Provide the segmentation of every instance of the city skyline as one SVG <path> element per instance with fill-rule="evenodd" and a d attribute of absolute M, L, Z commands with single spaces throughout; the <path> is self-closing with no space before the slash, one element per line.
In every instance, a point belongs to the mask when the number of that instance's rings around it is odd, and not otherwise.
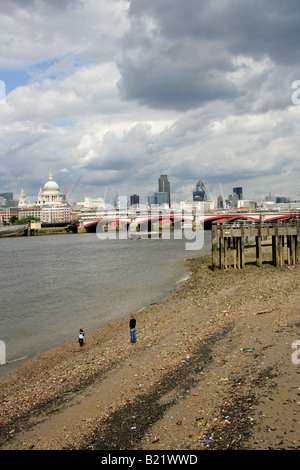
<path fill-rule="evenodd" d="M 184 202 L 213 202 L 221 205 L 217 207 L 226 207 L 223 205 L 236 206 L 238 200 L 243 200 L 256 203 L 269 202 L 283 203 L 300 202 L 299 198 L 293 200 L 285 196 L 280 196 L 270 193 L 260 200 L 252 200 L 244 196 L 242 186 L 234 187 L 228 194 L 224 194 L 221 184 L 220 187 L 220 193 L 212 195 L 202 180 L 198 181 L 188 198 L 183 201 L 175 201 L 171 202 L 171 183 L 166 174 L 161 174 L 158 180 L 158 185 L 157 190 L 143 198 L 131 191 L 130 194 L 119 194 L 115 191 L 113 198 L 109 199 L 106 196 L 106 191 L 104 197 L 92 198 L 86 194 L 72 203 L 67 197 L 67 193 L 63 194 L 59 185 L 54 179 L 51 168 L 48 179 L 40 186 L 37 198 L 27 197 L 22 186 L 19 196 L 12 193 L 14 192 L 0 193 L 0 198 L 6 199 L 5 206 L 10 207 L 10 202 L 17 203 L 18 201 L 20 207 L 28 205 L 35 206 L 51 204 L 58 205 L 67 203 L 71 205 L 80 204 L 81 206 L 83 201 L 88 200 L 99 201 L 100 205 L 104 203 L 109 207 L 115 206 L 118 200 L 122 200 L 122 204 L 129 206 L 140 205 L 165 205 L 171 207 L 173 203 L 176 204 Z M 51 195 L 47 196 L 49 188 Z M 53 194 L 55 194 L 55 198 L 53 200 Z M 43 197 L 45 189 L 47 190 Z M 75 189 L 76 185 L 71 192 Z"/>
<path fill-rule="evenodd" d="M 0 126 L 1 138 L 0 181 L 1 193 L 10 191 L 19 196 L 22 187 L 28 197 L 36 197 L 36 188 L 45 183 L 50 166 L 62 192 L 66 189 L 74 201 L 84 196 L 113 198 L 116 191 L 120 194 L 137 194 L 143 200 L 156 191 L 158 175 L 166 174 L 171 182 L 172 202 L 190 199 L 197 181 L 202 179 L 212 195 L 220 194 L 220 184 L 225 194 L 231 194 L 234 187 L 243 187 L 244 198 L 258 200 L 269 194 L 299 199 L 300 163 L 300 71 L 299 30 L 300 6 L 298 1 L 256 0 L 250 3 L 246 0 L 212 1 L 203 2 L 168 0 L 67 0 L 63 2 L 39 0 L 11 0 L 0 4 L 1 43 L 0 76 Z"/>

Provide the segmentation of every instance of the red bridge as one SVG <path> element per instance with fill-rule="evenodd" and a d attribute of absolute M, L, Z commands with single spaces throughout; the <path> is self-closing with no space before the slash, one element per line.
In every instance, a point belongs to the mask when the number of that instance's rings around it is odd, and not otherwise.
<path fill-rule="evenodd" d="M 300 218 L 300 211 L 266 212 L 250 212 L 206 213 L 186 211 L 154 212 L 150 211 L 147 213 L 139 214 L 135 211 L 128 210 L 128 212 L 123 212 L 113 211 L 109 214 L 101 216 L 95 219 L 83 220 L 83 226 L 88 231 L 96 231 L 97 225 L 104 227 L 105 225 L 116 226 L 127 226 L 128 230 L 131 224 L 141 227 L 145 227 L 146 231 L 155 223 L 178 225 L 185 224 L 191 224 L 195 222 L 198 224 L 204 224 L 204 229 L 210 229 L 213 222 L 225 223 L 245 221 L 257 223 L 262 222 L 273 222 L 279 220 L 288 220 L 294 218 Z"/>

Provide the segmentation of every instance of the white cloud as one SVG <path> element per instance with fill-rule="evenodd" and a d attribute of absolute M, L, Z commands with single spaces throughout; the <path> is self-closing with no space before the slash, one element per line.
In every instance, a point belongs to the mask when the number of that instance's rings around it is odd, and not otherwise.
<path fill-rule="evenodd" d="M 299 165 L 300 106 L 292 105 L 292 81 L 300 78 L 297 44 L 299 33 L 294 21 L 300 16 L 296 3 L 262 0 L 251 5 L 247 2 L 228 1 L 199 3 L 193 1 L 145 0 L 72 0 L 64 2 L 28 1 L 11 0 L 0 7 L 0 63 L 3 69 L 28 71 L 29 82 L 12 90 L 0 108 L 1 164 L 1 188 L 19 193 L 22 186 L 27 194 L 35 194 L 48 177 L 50 166 L 61 188 L 82 177 L 73 197 L 102 194 L 107 185 L 111 192 L 137 193 L 145 197 L 149 192 L 157 189 L 157 179 L 161 173 L 168 173 L 174 198 L 191 198 L 191 189 L 201 177 L 213 192 L 218 193 L 220 181 L 225 192 L 231 192 L 233 186 L 245 186 L 244 194 L 250 197 L 263 193 L 265 188 L 292 197 L 298 197 Z M 272 4 L 273 16 L 267 14 Z"/>

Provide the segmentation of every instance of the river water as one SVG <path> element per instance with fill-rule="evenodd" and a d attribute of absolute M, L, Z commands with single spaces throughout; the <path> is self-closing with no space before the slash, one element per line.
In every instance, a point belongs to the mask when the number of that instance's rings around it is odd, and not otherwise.
<path fill-rule="evenodd" d="M 203 248 L 196 250 L 186 250 L 186 239 L 182 239 L 100 240 L 94 233 L 7 238 L 0 239 L 0 339 L 6 344 L 6 364 L 0 367 L 0 377 L 13 368 L 25 358 L 77 339 L 79 328 L 84 328 L 87 335 L 111 322 L 120 319 L 169 295 L 188 275 L 185 259 L 210 253 L 211 245 L 211 232 L 205 232 Z"/>

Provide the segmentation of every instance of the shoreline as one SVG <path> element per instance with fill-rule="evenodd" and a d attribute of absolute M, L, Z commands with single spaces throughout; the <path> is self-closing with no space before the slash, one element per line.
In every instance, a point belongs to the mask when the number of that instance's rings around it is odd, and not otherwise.
<path fill-rule="evenodd" d="M 188 267 L 186 258 L 181 257 L 174 261 L 174 270 L 169 280 L 166 284 L 167 287 L 161 288 L 161 291 L 156 293 L 152 300 L 137 306 L 138 310 L 134 310 L 135 314 L 153 305 L 156 305 L 167 297 L 172 296 L 190 277 L 191 273 Z M 74 343 L 74 332 L 71 334 L 61 342 L 48 346 L 47 348 L 27 353 L 19 354 L 20 357 L 12 357 L 8 358 L 6 353 L 6 363 L 0 366 L 0 386 L 1 384 L 1 379 L 10 374 L 14 373 L 25 364 L 34 360 L 36 356 L 49 353 L 72 343 Z M 89 329 L 88 336 L 91 337 L 91 335 L 101 331 L 110 325 L 123 320 L 132 313 L 132 310 L 128 309 L 127 314 L 121 313 L 112 319 L 103 319 L 102 322 L 95 327 Z M 91 233 L 85 232 L 89 235 L 95 235 Z M 75 332 L 75 338 L 77 334 L 77 329 Z M 198 255 L 192 255 L 193 258 Z M 207 251 L 205 247 L 203 251 Z"/>
<path fill-rule="evenodd" d="M 82 350 L 75 341 L 38 355 L 0 380 L 1 421 L 0 426 L 1 436 L 0 449 L 93 449 L 97 450 L 132 449 L 152 450 L 221 449 L 296 449 L 300 446 L 297 420 L 299 409 L 299 368 L 291 359 L 293 341 L 300 339 L 298 298 L 300 282 L 300 268 L 276 268 L 269 263 L 269 249 L 264 248 L 265 261 L 261 269 L 250 262 L 255 256 L 255 248 L 247 248 L 246 266 L 244 270 L 210 271 L 211 256 L 188 259 L 191 275 L 172 295 L 137 312 L 137 344 L 129 344 L 128 318 L 115 322 L 88 336 Z"/>

